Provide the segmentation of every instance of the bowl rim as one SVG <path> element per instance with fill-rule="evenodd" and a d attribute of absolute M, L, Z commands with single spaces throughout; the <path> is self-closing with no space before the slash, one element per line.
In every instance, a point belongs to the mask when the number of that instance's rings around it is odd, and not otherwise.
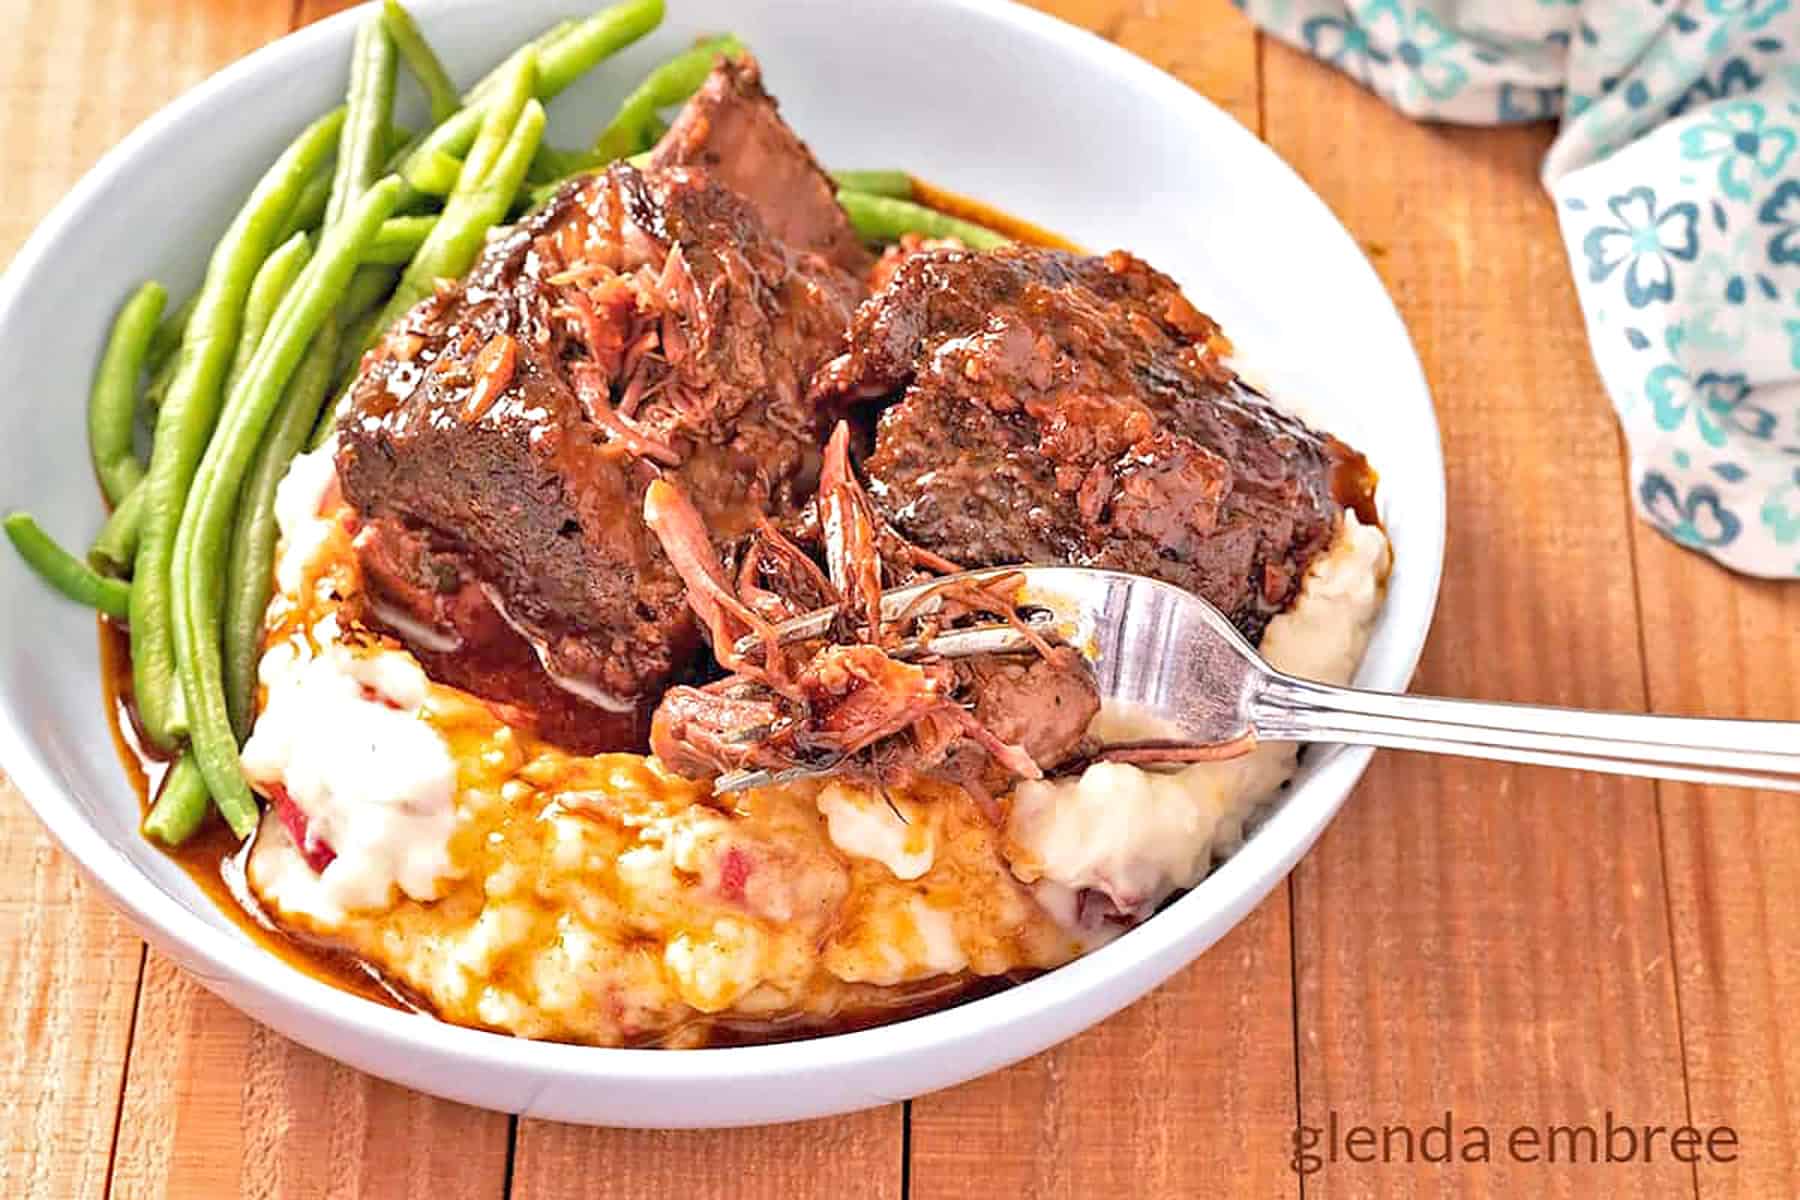
<path fill-rule="evenodd" d="M 1373 757 L 1367 748 L 1346 748 L 1333 755 L 1265 819 L 1243 846 L 1165 910 L 1110 943 L 1030 980 L 984 997 L 871 1028 L 775 1043 L 685 1050 L 603 1047 L 543 1041 L 468 1027 L 389 1007 L 325 983 L 212 923 L 157 886 L 128 856 L 81 816 L 13 720 L 0 721 L 0 762 L 56 842 L 153 943 L 176 946 L 202 983 L 230 982 L 267 1004 L 296 1006 L 320 1026 L 342 1026 L 361 1038 L 421 1055 L 452 1056 L 477 1067 L 530 1072 L 541 1077 L 657 1084 L 725 1078 L 754 1083 L 853 1069 L 970 1043 L 989 1029 L 1027 1022 L 1087 993 L 1110 1015 L 1148 992 L 1233 927 L 1281 881 L 1327 826 Z M 1411 498 L 1413 532 L 1404 568 L 1412 586 L 1404 597 L 1389 591 L 1379 623 L 1398 629 L 1387 684 L 1403 688 L 1416 668 L 1437 604 L 1446 535 L 1446 493 L 1441 434 L 1422 367 L 1399 313 L 1365 254 L 1324 203 L 1273 149 L 1195 89 L 1105 38 L 1009 0 L 930 0 L 959 14 L 1009 23 L 1024 36 L 1062 44 L 1112 70 L 1138 74 L 1160 103 L 1285 173 L 1347 241 L 1387 306 L 1375 319 L 1392 322 L 1408 352 L 1408 381 L 1426 400 L 1420 430 L 1428 492 Z M 89 201 L 177 122 L 235 84 L 315 44 L 344 38 L 364 13 L 360 5 L 279 37 L 217 71 L 152 114 L 100 158 L 38 224 L 0 278 L 0 325 L 25 294 L 25 285 Z M 480 0 L 423 0 L 426 14 Z M 1046 1046 L 1092 1023 L 1089 1016 L 1040 1041 Z M 1139 986 L 1147 965 L 1156 973 L 1149 987 Z"/>

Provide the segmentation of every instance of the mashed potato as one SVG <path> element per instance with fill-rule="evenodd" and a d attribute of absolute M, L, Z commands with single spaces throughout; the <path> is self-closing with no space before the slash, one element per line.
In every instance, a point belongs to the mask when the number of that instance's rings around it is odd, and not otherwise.
<path fill-rule="evenodd" d="M 362 582 L 328 448 L 298 460 L 277 497 L 282 540 L 256 726 L 243 754 L 247 772 L 271 803 L 247 863 L 249 887 L 281 926 L 360 956 L 448 1020 L 530 1036 L 607 1045 L 701 1043 L 721 1025 L 763 1034 L 892 1008 L 949 977 L 990 976 L 1059 966 L 1120 927 L 1104 916 L 1143 916 L 1174 889 L 1193 884 L 1240 837 L 1245 817 L 1294 770 L 1293 748 L 1267 745 L 1240 760 L 1164 773 L 1100 763 L 1076 779 L 1021 784 L 999 826 L 968 794 L 940 785 L 883 797 L 839 780 L 738 793 L 723 808 L 700 786 L 636 754 L 571 755 L 511 727 L 476 697 L 430 682 L 408 651 L 351 620 Z M 1279 667 L 1324 679 L 1344 679 L 1360 655 L 1379 601 L 1387 551 L 1381 532 L 1348 519 L 1334 546 L 1312 567 L 1295 608 L 1270 624 L 1263 649 Z"/>
<path fill-rule="evenodd" d="M 1075 778 L 1023 782 L 1016 788 L 1006 824 L 1004 850 L 1018 878 L 1036 885 L 1040 899 L 1073 926 L 1104 934 L 1109 916 L 1144 917 L 1173 892 L 1197 883 L 1213 860 L 1241 844 L 1245 820 L 1294 773 L 1298 748 L 1289 743 L 1265 743 L 1240 758 L 1159 772 L 1121 763 L 1097 763 Z M 1346 512 L 1335 543 L 1312 563 L 1293 607 L 1271 620 L 1259 649 L 1278 670 L 1327 683 L 1347 683 L 1364 652 L 1378 612 L 1389 565 L 1389 548 L 1383 532 Z M 1104 740 L 1131 740 L 1159 735 L 1133 713 L 1102 710 L 1092 731 Z M 1072 899 L 1090 891 L 1104 895 L 1111 905 L 1074 906 Z"/>

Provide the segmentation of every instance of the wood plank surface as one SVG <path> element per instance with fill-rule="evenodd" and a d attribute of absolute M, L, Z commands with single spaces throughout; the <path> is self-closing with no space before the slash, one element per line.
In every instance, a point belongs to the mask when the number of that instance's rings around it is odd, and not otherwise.
<path fill-rule="evenodd" d="M 1600 1124 L 1605 1110 L 1634 1121 L 1678 1126 L 1686 1110 L 1655 802 L 1648 783 L 1386 754 L 1294 878 L 1301 1110 L 1305 1127 L 1393 1124 L 1421 1127 L 1453 1113 L 1453 1125 Z M 1408 324 L 1433 386 L 1449 465 L 1450 546 L 1437 622 L 1416 686 L 1426 693 L 1640 710 L 1644 689 L 1619 437 L 1593 371 L 1550 205 L 1536 178 L 1549 129 L 1453 129 L 1412 123 L 1296 52 L 1270 42 L 1265 61 L 1266 135 L 1371 250 Z M 1690 1169 L 1668 1160 L 1643 1166 L 1513 1164 L 1500 1153 L 1488 1167 L 1328 1162 L 1306 1181 L 1306 1196 L 1668 1196 L 1692 1190 Z"/>
<path fill-rule="evenodd" d="M 772 1127 L 709 1131 L 608 1130 L 529 1120 L 519 1122 L 510 1200 L 547 1200 L 566 1197 L 584 1200 L 646 1200 L 655 1196 L 689 1200 L 801 1200 L 806 1197 L 899 1200 L 902 1194 L 903 1108 L 895 1104 L 844 1117 Z"/>
<path fill-rule="evenodd" d="M 1800 1196 L 1800 1041 L 1787 1018 L 1800 976 L 1800 810 L 1778 797 L 1384 756 L 1294 879 L 1201 960 L 1142 1003 L 1047 1055 L 955 1090 L 830 1122 L 712 1133 L 609 1131 L 509 1119 L 407 1092 L 316 1056 L 253 1024 L 151 953 L 82 881 L 0 776 L 0 1194 L 9 1197 L 578 1197 L 1326 1196 Z M 1440 405 L 1450 484 L 1450 554 L 1440 615 L 1417 686 L 1445 693 L 1634 709 L 1800 718 L 1800 588 L 1742 580 L 1670 545 L 1629 517 L 1618 432 L 1591 365 L 1554 219 L 1535 175 L 1548 130 L 1458 130 L 1412 124 L 1330 71 L 1256 35 L 1226 0 L 1036 0 L 1039 6 L 1108 37 L 1199 88 L 1257 131 L 1315 187 L 1369 250 L 1409 323 Z M 9 203 L 0 210 L 0 262 L 101 152 L 172 96 L 284 30 L 345 6 L 338 0 L 0 0 L 0 155 Z M 1458 1127 L 1628 1122 L 1732 1126 L 1741 1147 L 1735 1164 L 1461 1165 L 1331 1162 L 1302 1177 L 1292 1169 L 1295 1126 L 1328 1127 L 1440 1124 L 1447 1110 Z"/>
<path fill-rule="evenodd" d="M 910 1194 L 922 1200 L 969 1195 L 1189 1197 L 1204 1194 L 1269 1197 L 1298 1194 L 1284 1154 L 1295 1119 L 1292 993 L 1288 890 L 1282 887 L 1202 959 L 1146 999 L 1064 1046 L 991 1076 L 912 1103 Z M 1257 35 L 1223 0 L 1179 4 L 1108 0 L 1038 0 L 1038 7 L 1107 36 L 1203 91 L 1254 131 L 1259 128 Z"/>
<path fill-rule="evenodd" d="M 424 1200 L 485 1200 L 505 1194 L 509 1118 L 430 1098 L 366 1076 L 293 1044 L 239 1014 L 152 951 L 143 981 L 123 1098 L 113 1195 L 124 1197 L 266 1196 L 276 1198 L 380 1196 Z M 284 4 L 244 4 L 243 13 L 255 15 L 243 45 L 222 48 L 202 74 L 301 24 L 344 6 L 308 0 L 292 11 Z M 194 21 L 210 28 L 232 10 L 217 3 L 196 5 Z M 113 34 L 129 44 L 128 29 Z"/>
<path fill-rule="evenodd" d="M 105 1194 L 126 1053 L 144 951 L 142 943 L 51 842 L 14 787 L 0 775 L 0 996 L 7 1000 L 0 1018 L 0 1194 L 9 1197 L 98 1197 Z M 8 261 L 35 224 L 103 152 L 174 95 L 283 29 L 287 15 L 264 4 L 111 0 L 103 6 L 89 3 L 35 4 L 27 0 L 0 0 L 0 165 L 7 203 L 0 206 L 0 261 Z"/>
<path fill-rule="evenodd" d="M 1800 1195 L 1800 1033 L 1792 1023 L 1800 981 L 1800 808 L 1791 796 L 1666 784 L 1662 787 L 1676 976 L 1694 1121 L 1699 1127 L 1730 1126 L 1740 1146 L 1736 1163 L 1704 1165 L 1696 1174 L 1703 1200 Z M 1661 712 L 1800 720 L 1800 585 L 1739 578 L 1639 527 L 1636 537 L 1651 702 Z"/>
<path fill-rule="evenodd" d="M 439 1100 L 375 1079 L 299 1047 L 227 1006 L 154 951 L 147 967 L 123 1104 L 112 1194 L 116 1197 L 184 1199 L 190 1197 L 346 1198 L 363 1196 L 412 1200 L 492 1200 L 505 1194 L 508 1118 Z"/>

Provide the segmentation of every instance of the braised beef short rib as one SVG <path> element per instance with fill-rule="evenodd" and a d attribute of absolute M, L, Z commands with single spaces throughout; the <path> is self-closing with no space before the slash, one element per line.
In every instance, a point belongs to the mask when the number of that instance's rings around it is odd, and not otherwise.
<path fill-rule="evenodd" d="M 907 540 L 970 567 L 1054 561 L 1150 575 L 1192 590 L 1218 606 L 1252 639 L 1293 600 L 1309 561 L 1327 545 L 1346 504 L 1371 521 L 1373 476 L 1361 454 L 1281 412 L 1222 363 L 1219 328 L 1185 299 L 1170 278 L 1122 251 L 1098 258 L 1024 247 L 983 253 L 938 246 L 886 265 L 887 282 L 856 313 L 848 350 L 815 378 L 814 397 L 824 407 L 860 402 L 876 414 L 874 448 L 864 465 L 877 508 Z"/>
<path fill-rule="evenodd" d="M 775 113 L 750 64 L 731 64 L 715 74 L 714 127 L 760 130 L 751 161 L 788 173 L 791 191 L 750 200 L 718 182 L 748 170 L 686 125 L 683 145 L 708 166 L 680 165 L 685 153 L 658 153 L 665 165 L 641 172 L 623 164 L 576 182 L 486 251 L 465 282 L 448 284 L 389 331 L 365 365 L 339 427 L 338 468 L 345 496 L 364 520 L 358 543 L 376 619 L 409 642 L 435 677 L 508 705 L 547 736 L 578 749 L 642 749 L 655 700 L 702 652 L 680 582 L 641 519 L 643 491 L 661 473 L 677 480 L 724 543 L 744 535 L 763 514 L 789 515 L 810 495 L 830 414 L 812 406 L 806 388 L 814 369 L 838 350 L 863 281 L 825 253 L 777 237 L 768 218 L 838 256 L 849 229 L 828 190 L 807 196 L 794 181 L 823 174 Z"/>
<path fill-rule="evenodd" d="M 986 788 L 1075 755 L 1096 699 L 1090 675 L 1067 647 L 1008 661 L 913 665 L 890 660 L 879 620 L 841 626 L 838 637 L 748 665 L 719 647 L 720 629 L 759 628 L 805 607 L 841 601 L 851 613 L 888 587 L 966 567 L 1057 561 L 1146 573 L 1205 595 L 1253 638 L 1291 601 L 1346 506 L 1372 521 L 1373 475 L 1357 452 L 1281 413 L 1224 365 L 1225 340 L 1165 276 L 1122 251 L 1101 258 L 1020 247 L 985 254 L 911 238 L 875 264 L 836 203 L 833 182 L 778 113 L 751 58 L 721 62 L 640 170 L 621 164 L 575 182 L 489 247 L 466 281 L 448 282 L 388 332 L 367 359 L 339 427 L 338 468 L 345 497 L 356 510 L 371 621 L 406 640 L 433 677 L 505 707 L 510 718 L 575 751 L 645 749 L 659 700 L 658 751 L 695 773 L 853 756 L 881 783 L 924 772 Z M 660 540 L 644 522 L 646 495 L 662 479 L 694 519 Z M 741 736 L 765 717 L 785 732 L 757 750 Z M 849 413 L 860 432 L 836 436 L 821 480 L 826 429 Z M 866 510 L 863 540 L 842 541 L 843 512 Z M 866 496 L 851 464 L 850 442 L 862 445 Z"/>

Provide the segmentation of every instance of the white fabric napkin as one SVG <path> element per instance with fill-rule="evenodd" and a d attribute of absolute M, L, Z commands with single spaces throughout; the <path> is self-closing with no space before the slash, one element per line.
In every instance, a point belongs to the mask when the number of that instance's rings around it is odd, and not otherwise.
<path fill-rule="evenodd" d="M 1641 515 L 1668 536 L 1746 574 L 1800 578 L 1800 6 L 1800 0 L 1239 0 L 1261 26 L 1353 76 L 1408 114 L 1432 120 L 1478 124 L 1560 119 L 1560 131 L 1542 165 L 1542 179 L 1554 198 L 1596 362 L 1631 447 L 1632 492 Z"/>

